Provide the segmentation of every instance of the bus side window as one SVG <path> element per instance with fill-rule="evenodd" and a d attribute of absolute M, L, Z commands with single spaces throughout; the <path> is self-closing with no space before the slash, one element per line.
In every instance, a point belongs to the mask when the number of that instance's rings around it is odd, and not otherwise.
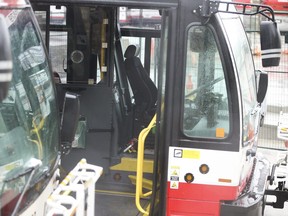
<path fill-rule="evenodd" d="M 229 132 L 229 113 L 227 91 L 221 60 L 212 31 L 208 28 L 203 26 L 191 26 L 188 31 L 186 58 L 185 93 L 183 123 L 184 134 L 188 136 L 206 138 L 224 138 L 228 136 Z"/>

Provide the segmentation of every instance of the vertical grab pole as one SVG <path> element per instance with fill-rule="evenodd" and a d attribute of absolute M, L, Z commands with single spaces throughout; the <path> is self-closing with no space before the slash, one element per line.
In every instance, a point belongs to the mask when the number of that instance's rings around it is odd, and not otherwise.
<path fill-rule="evenodd" d="M 137 161 L 137 166 L 136 185 L 136 189 L 135 202 L 136 206 L 140 212 L 146 215 L 150 214 L 149 213 L 143 209 L 140 203 L 140 198 L 142 197 L 146 197 L 152 194 L 152 191 L 147 192 L 149 193 L 143 194 L 142 188 L 143 184 L 143 166 L 144 154 L 144 150 L 145 140 L 147 136 L 151 129 L 155 126 L 156 122 L 156 115 L 154 115 L 154 116 L 149 124 L 147 128 L 143 129 L 140 133 L 138 139 Z"/>

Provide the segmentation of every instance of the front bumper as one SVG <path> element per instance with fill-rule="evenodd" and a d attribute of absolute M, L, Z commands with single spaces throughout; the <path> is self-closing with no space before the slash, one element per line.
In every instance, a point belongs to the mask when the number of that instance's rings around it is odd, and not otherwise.
<path fill-rule="evenodd" d="M 264 158 L 255 158 L 255 165 L 251 180 L 245 191 L 237 200 L 233 201 L 222 201 L 220 209 L 220 215 L 223 216 L 260 216 L 263 214 L 265 203 L 265 192 L 267 185 L 267 180 L 269 173 L 269 161 Z"/>

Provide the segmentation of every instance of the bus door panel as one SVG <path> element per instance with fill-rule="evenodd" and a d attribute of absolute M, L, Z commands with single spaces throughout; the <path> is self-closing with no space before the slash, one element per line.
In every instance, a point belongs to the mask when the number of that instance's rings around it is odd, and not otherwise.
<path fill-rule="evenodd" d="M 187 208 L 184 210 L 196 215 L 200 213 L 210 213 L 211 209 L 202 209 L 201 206 L 206 205 L 206 203 L 214 204 L 214 215 L 218 215 L 219 211 L 215 204 L 218 202 L 218 208 L 220 200 L 235 200 L 239 194 L 239 184 L 241 165 L 241 154 L 236 152 L 205 150 L 179 147 L 169 147 L 169 154 L 168 173 L 167 177 L 168 201 L 167 205 L 169 206 L 168 213 L 169 211 L 171 216 L 173 211 L 179 213 L 182 211 L 180 206 L 174 204 L 174 200 L 182 200 L 186 202 L 196 203 L 193 207 Z M 201 211 L 197 213 L 197 208 L 201 209 Z"/>
<path fill-rule="evenodd" d="M 256 75 L 252 55 L 245 31 L 244 30 L 240 18 L 236 17 L 230 17 L 222 20 L 226 33 L 228 43 L 231 48 L 231 52 L 233 56 L 234 64 L 234 70 L 238 72 L 239 94 L 240 92 L 241 113 L 242 117 L 239 123 L 242 125 L 241 132 L 242 136 L 240 140 L 241 143 L 240 148 L 242 152 L 243 156 L 243 169 L 241 181 L 245 183 L 250 176 L 252 172 L 253 162 L 255 156 L 257 144 L 258 129 L 260 125 L 260 117 L 261 113 L 259 107 L 262 104 L 258 104 L 257 99 L 257 94 Z M 233 37 L 238 36 L 240 40 L 237 40 Z"/>
<path fill-rule="evenodd" d="M 185 61 L 183 70 L 184 84 L 183 95 L 182 110 L 179 131 L 179 139 L 177 145 L 169 147 L 169 152 L 167 180 L 167 208 L 168 215 L 181 215 L 184 209 L 174 203 L 182 199 L 187 205 L 185 211 L 192 215 L 207 214 L 216 215 L 220 214 L 219 206 L 220 200 L 232 200 L 237 198 L 240 193 L 239 188 L 242 166 L 242 154 L 239 150 L 241 145 L 240 136 L 239 94 L 238 92 L 236 74 L 231 61 L 231 57 L 225 38 L 224 40 L 223 30 L 216 17 L 210 20 L 209 24 L 203 25 L 196 23 L 187 24 L 185 39 L 186 43 L 184 57 Z M 200 208 L 210 203 L 213 209 Z M 193 206 L 186 203 L 193 203 Z"/>

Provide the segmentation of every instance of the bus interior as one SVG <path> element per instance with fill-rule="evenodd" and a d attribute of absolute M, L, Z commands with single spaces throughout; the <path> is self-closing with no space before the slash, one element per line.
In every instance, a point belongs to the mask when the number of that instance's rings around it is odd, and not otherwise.
<path fill-rule="evenodd" d="M 148 126 L 156 112 L 158 89 L 158 71 L 160 51 L 161 21 L 161 10 L 172 5 L 162 6 L 156 2 L 153 9 L 145 3 L 139 3 L 140 7 L 134 7 L 110 6 L 99 1 L 99 5 L 84 3 L 65 3 L 38 1 L 31 1 L 38 22 L 50 57 L 56 85 L 59 106 L 61 111 L 64 96 L 66 91 L 71 91 L 79 95 L 81 107 L 76 139 L 73 143 L 68 154 L 63 156 L 61 160 L 63 172 L 71 170 L 74 161 L 78 161 L 84 157 L 89 161 L 104 167 L 104 174 L 96 185 L 106 191 L 110 186 L 120 185 L 121 190 L 132 193 L 136 188 L 130 183 L 135 179 L 130 175 L 136 172 L 136 160 L 138 136 L 142 129 Z M 146 140 L 145 154 L 148 159 L 145 163 L 145 172 L 152 173 L 152 163 L 150 159 L 154 157 L 154 147 L 155 131 L 151 131 Z"/>
<path fill-rule="evenodd" d="M 262 87 L 254 82 L 254 65 L 251 58 L 244 55 L 250 52 L 244 35 L 234 37 L 233 44 L 240 37 L 244 47 L 239 56 L 246 56 L 240 61 L 245 61 L 245 67 L 251 71 L 251 78 L 240 74 L 240 78 L 248 82 L 243 88 L 243 101 L 239 102 L 236 84 L 232 83 L 236 75 L 227 71 L 233 71 L 231 62 L 224 62 L 225 55 L 229 56 L 228 49 L 222 40 L 227 36 L 215 36 L 215 32 L 222 27 L 212 17 L 210 26 L 205 24 L 211 14 L 192 15 L 197 25 L 189 25 L 190 19 L 185 8 L 188 1 L 178 8 L 178 0 L 168 0 L 144 1 L 138 0 L 128 1 L 78 0 L 64 1 L 50 0 L 31 0 L 32 5 L 50 58 L 58 97 L 58 106 L 61 113 L 65 92 L 72 92 L 78 95 L 80 100 L 80 116 L 76 133 L 76 137 L 71 146 L 61 157 L 61 172 L 64 176 L 73 168 L 74 164 L 84 158 L 90 163 L 103 167 L 104 171 L 96 186 L 96 211 L 101 215 L 135 215 L 139 213 L 134 204 L 135 190 L 140 190 L 141 203 L 146 207 L 151 203 L 160 202 L 158 209 L 150 209 L 151 215 L 166 205 L 166 201 L 160 199 L 159 185 L 166 182 L 167 172 L 168 150 L 165 146 L 193 146 L 199 149 L 233 152 L 255 147 L 251 132 L 259 129 L 253 124 L 259 120 L 254 114 L 259 112 L 258 106 L 252 117 L 246 112 L 243 122 L 249 124 L 249 128 L 242 129 L 237 121 L 242 117 L 239 110 L 240 103 L 253 107 L 256 100 L 256 91 Z M 244 171 L 248 173 L 254 156 L 252 151 L 242 156 Z M 141 189 L 135 186 L 137 179 L 136 170 L 141 166 Z M 234 25 L 223 18 L 223 25 Z M 235 36 L 232 31 L 227 33 L 229 38 Z M 178 27 L 177 16 L 183 19 Z M 139 165 L 139 154 L 143 153 L 142 157 Z M 151 200 L 147 198 L 154 190 Z M 184 12 L 177 15 L 179 8 Z M 202 1 L 196 1 L 197 8 Z M 119 207 L 119 199 L 123 203 Z M 174 30 L 182 29 L 181 33 Z M 209 28 L 215 24 L 215 29 Z M 256 73 L 261 77 L 261 71 Z M 242 26 L 239 19 L 238 25 Z M 238 141 L 243 140 L 243 145 Z"/>

